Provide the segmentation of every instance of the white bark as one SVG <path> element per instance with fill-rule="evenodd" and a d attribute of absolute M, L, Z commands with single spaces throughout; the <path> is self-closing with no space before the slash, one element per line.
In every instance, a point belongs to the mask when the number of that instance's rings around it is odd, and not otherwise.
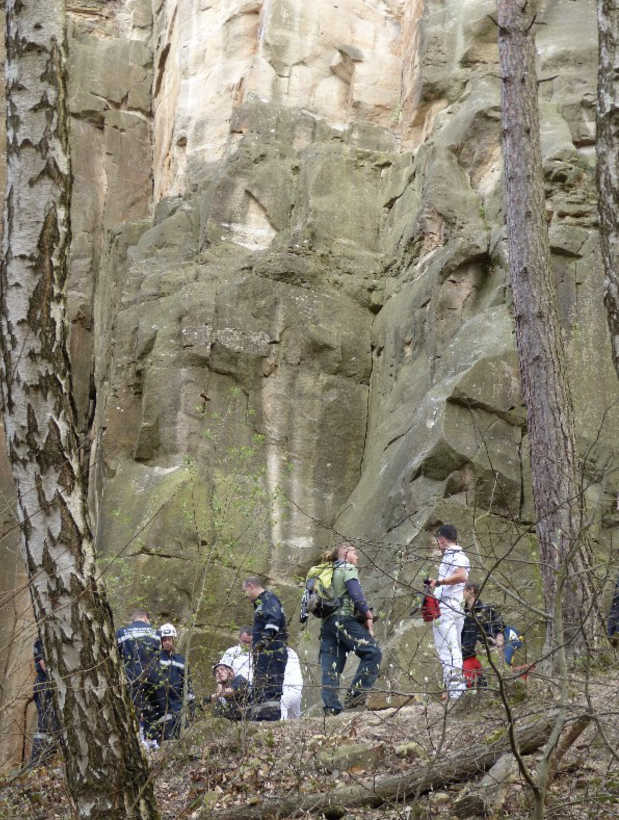
<path fill-rule="evenodd" d="M 606 305 L 615 369 L 619 377 L 619 216 L 618 212 L 619 194 L 619 54 L 617 49 L 619 38 L 619 7 L 616 0 L 598 0 L 597 7 L 599 51 L 596 152 L 597 159 L 598 208 L 600 217 L 600 239 L 605 272 L 604 300 Z"/>
<path fill-rule="evenodd" d="M 96 576 L 94 552 L 80 467 L 66 335 L 64 291 L 70 235 L 69 213 L 71 184 L 65 99 L 65 0 L 6 0 L 7 183 L 2 266 L 0 270 L 0 346 L 2 350 L 2 396 L 7 445 L 16 487 L 19 515 L 35 613 L 41 630 L 61 724 L 69 788 L 81 817 L 96 818 L 156 817 L 156 810 L 146 764 L 139 745 L 136 723 L 122 685 L 111 615 Z"/>

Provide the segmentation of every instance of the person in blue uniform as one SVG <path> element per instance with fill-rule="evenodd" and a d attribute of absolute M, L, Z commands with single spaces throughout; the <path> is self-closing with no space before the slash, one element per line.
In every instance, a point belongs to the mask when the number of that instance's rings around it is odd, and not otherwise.
<path fill-rule="evenodd" d="M 58 743 L 59 725 L 52 697 L 52 685 L 46 664 L 41 637 L 38 636 L 34 643 L 33 649 L 35 672 L 35 680 L 33 690 L 33 694 L 37 712 L 37 730 L 33 738 L 30 762 L 30 766 L 34 767 L 45 763 L 53 754 Z"/>
<path fill-rule="evenodd" d="M 168 740 L 180 737 L 185 693 L 185 680 L 187 680 L 187 707 L 185 712 L 190 719 L 195 715 L 195 698 L 192 687 L 184 656 L 174 652 L 177 630 L 170 622 L 161 626 L 158 631 L 162 647 L 159 657 L 159 684 L 162 690 L 159 700 L 163 707 L 163 714 L 159 716 L 159 721 L 162 725 L 161 736 L 162 740 Z"/>
<path fill-rule="evenodd" d="M 147 746 L 156 746 L 157 724 L 158 717 L 165 712 L 159 677 L 159 654 L 161 647 L 161 642 L 156 630 L 151 626 L 147 611 L 138 609 L 133 611 L 130 623 L 116 631 L 116 640 L 130 694 Z"/>
<path fill-rule="evenodd" d="M 614 594 L 608 618 L 607 629 L 607 633 L 611 643 L 615 647 L 619 646 L 619 576 L 618 576 L 615 587 Z"/>
<path fill-rule="evenodd" d="M 287 627 L 286 618 L 280 600 L 273 592 L 264 588 L 260 579 L 256 577 L 249 577 L 243 583 L 244 594 L 252 601 L 254 608 L 254 620 L 252 630 L 253 673 L 252 696 L 252 718 L 256 720 L 279 720 L 281 716 L 281 701 L 284 676 L 287 660 Z"/>

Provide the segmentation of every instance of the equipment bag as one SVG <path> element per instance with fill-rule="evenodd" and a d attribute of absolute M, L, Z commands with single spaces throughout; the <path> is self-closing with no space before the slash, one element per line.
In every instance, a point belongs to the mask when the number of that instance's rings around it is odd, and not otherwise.
<path fill-rule="evenodd" d="M 341 604 L 340 598 L 335 596 L 332 586 L 334 567 L 334 562 L 323 562 L 310 568 L 306 577 L 305 587 L 301 603 L 300 619 L 301 623 L 306 623 L 310 613 L 318 618 L 324 619 L 333 614 Z"/>
<path fill-rule="evenodd" d="M 430 593 L 428 585 L 426 587 L 426 593 L 422 600 L 421 611 L 422 617 L 425 622 L 430 622 L 440 617 L 441 616 L 439 601 Z"/>

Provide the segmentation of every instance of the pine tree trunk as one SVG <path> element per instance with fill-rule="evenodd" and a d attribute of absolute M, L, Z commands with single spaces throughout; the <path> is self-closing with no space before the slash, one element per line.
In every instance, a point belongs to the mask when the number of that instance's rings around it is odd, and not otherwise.
<path fill-rule="evenodd" d="M 568 642 L 568 652 L 577 653 L 582 647 L 596 607 L 592 594 L 587 550 L 581 539 L 581 501 L 574 431 L 574 415 L 567 374 L 548 239 L 538 116 L 533 4 L 524 0 L 498 0 L 499 46 L 502 76 L 503 146 L 510 275 L 523 396 L 526 404 L 534 496 L 547 622 L 546 653 L 554 653 L 564 640 Z"/>
<path fill-rule="evenodd" d="M 138 740 L 136 721 L 122 683 L 111 614 L 97 579 L 93 544 L 80 468 L 66 335 L 64 290 L 70 234 L 69 211 L 71 186 L 65 96 L 66 49 L 64 0 L 6 0 L 7 162 L 8 166 L 3 257 L 0 272 L 0 344 L 2 352 L 2 397 L 7 446 L 15 481 L 24 548 L 35 615 L 40 625 L 61 725 L 69 789 L 81 818 L 155 818 L 157 813 L 146 762 Z"/>
<path fill-rule="evenodd" d="M 598 0 L 597 7 L 599 49 L 597 121 L 596 149 L 597 161 L 598 208 L 600 217 L 600 239 L 605 272 L 604 302 L 606 306 L 615 368 L 619 377 L 619 218 L 618 213 L 619 191 L 619 71 L 618 67 L 619 11 L 616 0 Z"/>

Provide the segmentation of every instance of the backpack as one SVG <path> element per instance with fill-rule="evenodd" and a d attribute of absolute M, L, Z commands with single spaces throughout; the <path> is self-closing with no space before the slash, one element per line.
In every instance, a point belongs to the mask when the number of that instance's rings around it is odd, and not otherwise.
<path fill-rule="evenodd" d="M 333 614 L 341 604 L 340 598 L 335 596 L 332 585 L 335 562 L 324 562 L 311 567 L 306 576 L 305 587 L 301 603 L 300 620 L 304 624 L 308 619 L 310 613 L 318 618 L 324 619 Z"/>
<path fill-rule="evenodd" d="M 428 584 L 425 587 L 425 594 L 422 601 L 421 610 L 422 617 L 425 622 L 431 622 L 441 616 L 439 601 L 431 594 Z"/>

